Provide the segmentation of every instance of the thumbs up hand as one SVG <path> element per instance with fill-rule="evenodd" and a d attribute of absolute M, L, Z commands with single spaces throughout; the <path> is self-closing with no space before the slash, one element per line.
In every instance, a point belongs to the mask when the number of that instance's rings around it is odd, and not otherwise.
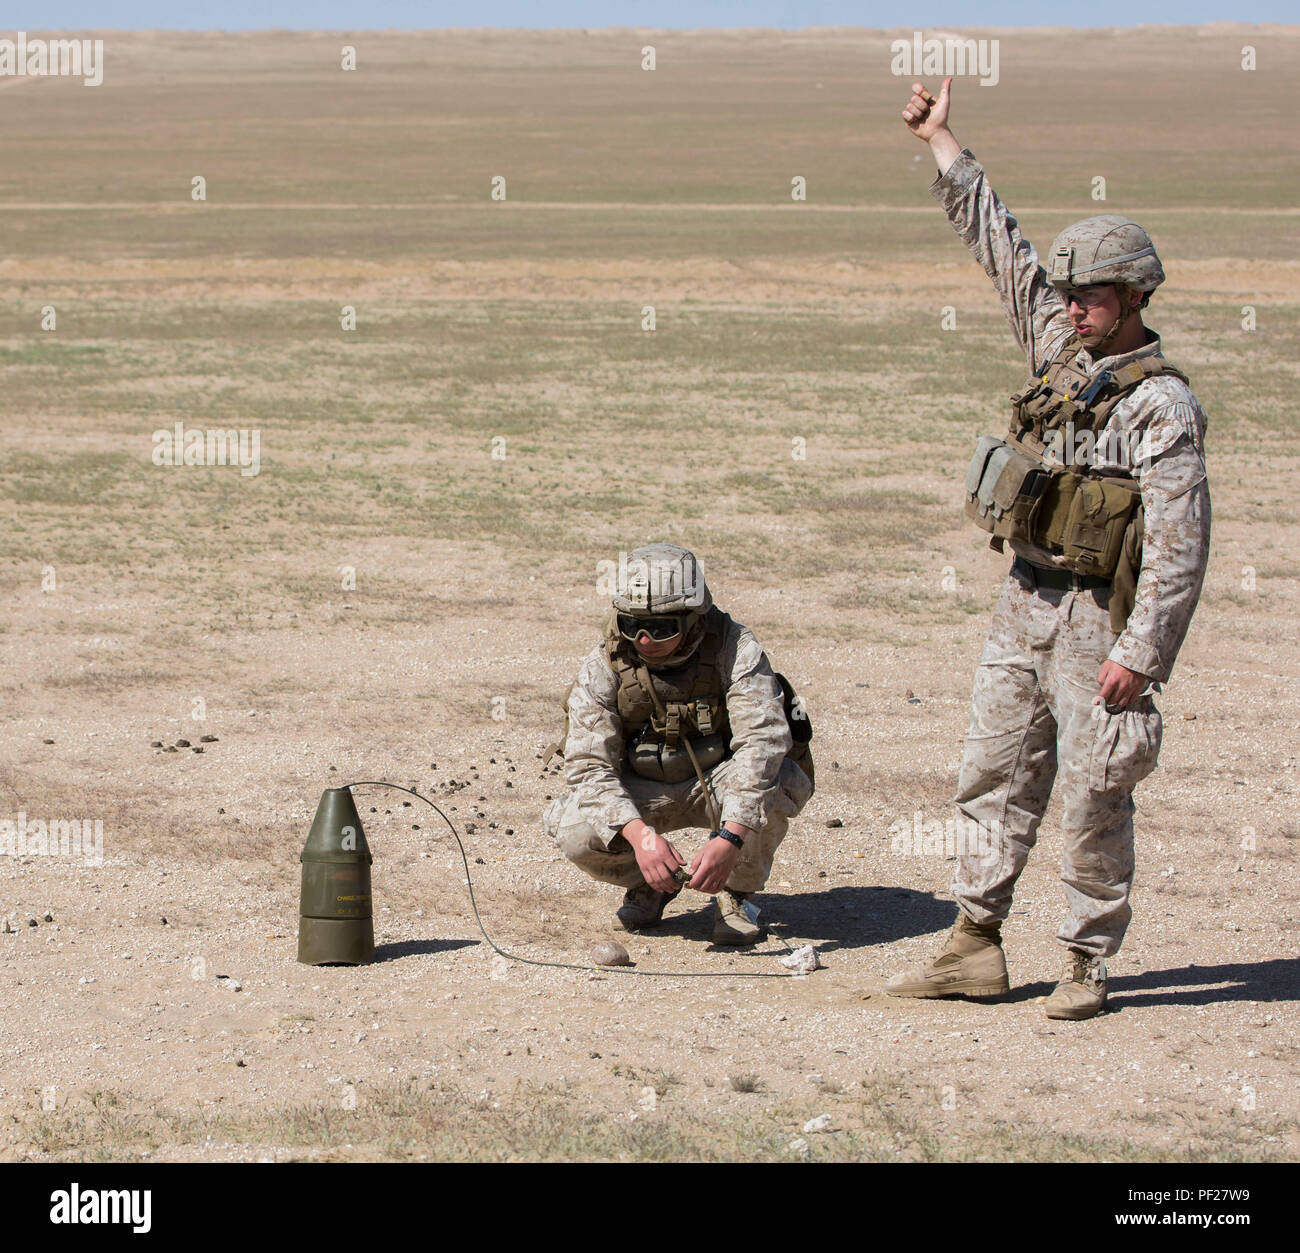
<path fill-rule="evenodd" d="M 902 115 L 912 133 L 928 144 L 941 131 L 946 130 L 949 114 L 952 77 L 945 79 L 937 99 L 919 82 L 912 82 L 912 95 Z"/>

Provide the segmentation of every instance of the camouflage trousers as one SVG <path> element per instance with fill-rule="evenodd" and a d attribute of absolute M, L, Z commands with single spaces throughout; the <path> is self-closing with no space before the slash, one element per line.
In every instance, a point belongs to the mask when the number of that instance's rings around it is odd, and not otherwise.
<path fill-rule="evenodd" d="M 544 812 L 544 827 L 564 855 L 593 878 L 627 889 L 645 883 L 630 843 L 620 835 L 593 826 L 582 814 L 574 793 L 557 796 Z M 775 852 L 787 834 L 789 822 L 805 805 L 813 789 L 803 770 L 788 758 L 783 760 L 777 784 L 764 811 L 764 823 L 757 833 L 747 837 L 726 886 L 736 892 L 761 891 L 770 876 Z M 662 783 L 625 772 L 622 780 L 642 819 L 661 835 L 691 827 L 709 830 L 710 817 L 699 780 L 695 778 L 676 784 Z M 720 814 L 733 759 L 726 760 L 704 775 L 716 807 Z M 691 854 L 684 848 L 680 850 L 689 865 Z"/>
<path fill-rule="evenodd" d="M 1100 957 L 1117 952 L 1132 914 L 1128 898 L 1134 874 L 1133 788 L 1155 768 L 1162 734 L 1161 718 L 1148 689 L 1132 707 L 1117 711 L 1093 702 L 1099 691 L 1098 674 L 1116 638 L 1109 625 L 1108 589 L 1076 591 L 1034 587 L 1030 576 L 1013 567 L 1001 596 L 975 678 L 970 723 L 955 802 L 962 816 L 979 824 L 986 840 L 959 857 L 952 892 L 962 910 L 978 924 L 1007 918 L 1014 886 L 1027 860 L 1055 783 L 1063 801 L 1061 879 L 1069 911 L 1057 934 L 1063 944 Z"/>

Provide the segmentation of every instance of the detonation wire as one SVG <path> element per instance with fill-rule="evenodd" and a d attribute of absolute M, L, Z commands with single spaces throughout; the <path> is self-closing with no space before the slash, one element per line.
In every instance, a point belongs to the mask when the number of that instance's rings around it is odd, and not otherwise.
<path fill-rule="evenodd" d="M 629 974 L 650 977 L 685 978 L 697 977 L 730 978 L 792 978 L 794 973 L 763 971 L 722 972 L 661 972 L 640 970 L 630 966 L 590 966 L 527 958 L 508 952 L 500 947 L 487 932 L 479 912 L 466 851 L 453 823 L 435 803 L 417 791 L 384 781 L 364 781 L 342 785 L 349 791 L 354 788 L 375 786 L 393 789 L 417 798 L 431 807 L 446 824 L 459 850 L 465 870 L 465 879 L 475 920 L 485 942 L 498 954 L 505 959 L 529 965 L 588 972 Z"/>

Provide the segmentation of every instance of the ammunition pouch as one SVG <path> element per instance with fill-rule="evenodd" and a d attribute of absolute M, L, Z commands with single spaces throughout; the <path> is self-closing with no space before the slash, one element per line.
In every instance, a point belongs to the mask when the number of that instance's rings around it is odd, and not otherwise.
<path fill-rule="evenodd" d="M 638 776 L 666 783 L 680 783 L 695 776 L 695 766 L 680 739 L 672 746 L 656 736 L 652 727 L 648 723 L 639 735 L 628 744 L 627 757 L 629 766 Z M 690 738 L 689 742 L 701 770 L 706 772 L 726 758 L 729 750 L 728 737 L 716 733 Z"/>
<path fill-rule="evenodd" d="M 1051 502 L 1052 510 L 1044 509 L 1043 546 L 1061 555 L 1066 566 L 1076 573 L 1109 578 L 1114 575 L 1124 544 L 1126 531 L 1141 498 L 1137 485 L 1127 480 L 1089 476 L 1066 470 L 1055 479 L 1053 486 L 1059 485 L 1059 496 Z"/>
<path fill-rule="evenodd" d="M 981 529 L 999 539 L 1036 545 L 1060 557 L 1065 567 L 1076 573 L 1109 578 L 1115 573 L 1130 525 L 1141 505 L 1140 489 L 1132 480 L 1084 473 L 1076 469 L 1050 466 L 1018 445 L 995 436 L 980 436 L 966 478 L 966 513 Z"/>
<path fill-rule="evenodd" d="M 1030 533 L 1043 496 L 1053 475 L 1039 460 L 997 436 L 980 436 L 966 478 L 966 514 L 982 529 L 998 538 L 1031 542 Z"/>

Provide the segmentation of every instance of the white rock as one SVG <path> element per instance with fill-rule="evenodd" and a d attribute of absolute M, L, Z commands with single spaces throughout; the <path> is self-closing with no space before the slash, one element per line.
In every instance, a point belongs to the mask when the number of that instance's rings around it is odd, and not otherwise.
<path fill-rule="evenodd" d="M 640 1097 L 637 1102 L 639 1109 L 645 1112 L 654 1112 L 657 1107 L 657 1095 L 656 1091 L 653 1087 L 647 1086 L 642 1088 Z"/>
<path fill-rule="evenodd" d="M 805 1134 L 812 1134 L 824 1131 L 830 1127 L 832 1119 L 830 1114 L 822 1114 L 812 1119 L 805 1123 L 802 1129 Z"/>
<path fill-rule="evenodd" d="M 809 974 L 822 967 L 815 949 L 811 944 L 800 948 L 785 957 L 780 958 L 781 963 L 792 971 L 795 976 L 801 976 Z"/>
<path fill-rule="evenodd" d="M 792 1140 L 787 1147 L 787 1151 L 792 1154 L 804 1158 L 808 1158 L 810 1150 L 808 1142 L 801 1137 Z"/>

